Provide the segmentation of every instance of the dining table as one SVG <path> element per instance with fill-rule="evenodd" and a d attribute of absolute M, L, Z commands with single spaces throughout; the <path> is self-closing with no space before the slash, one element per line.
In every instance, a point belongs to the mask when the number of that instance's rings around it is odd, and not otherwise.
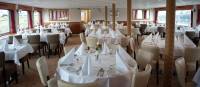
<path fill-rule="evenodd" d="M 176 36 L 175 34 L 174 41 L 175 39 L 174 44 L 174 56 L 175 58 L 182 57 L 184 56 L 184 52 L 185 48 L 194 48 L 197 46 L 184 34 L 180 35 L 182 36 Z M 144 39 L 141 44 L 141 47 L 158 47 L 160 50 L 160 54 L 164 54 L 165 46 L 165 42 L 166 38 L 161 38 L 159 34 L 158 36 L 158 32 L 157 35 L 155 35 L 151 34 Z"/>
<path fill-rule="evenodd" d="M 30 44 L 26 43 L 26 42 L 19 44 L 9 44 L 5 42 L 6 38 L 5 39 L 1 39 L 0 42 L 0 51 L 4 52 L 5 54 L 5 60 L 7 61 L 11 60 L 14 61 L 15 64 L 20 65 L 20 59 L 24 57 L 30 53 L 33 53 L 34 51 Z M 6 49 L 4 48 L 7 47 Z M 8 45 L 5 45 L 6 44 Z"/>
<path fill-rule="evenodd" d="M 78 84 L 85 83 L 90 83 L 98 80 L 98 82 L 100 85 L 100 87 L 130 87 L 132 83 L 131 78 L 132 80 L 133 73 L 137 71 L 137 64 L 135 60 L 120 46 L 115 47 L 117 48 L 110 49 L 110 53 L 106 54 L 101 54 L 101 51 L 97 50 L 96 51 L 92 51 L 87 49 L 82 50 L 82 53 L 84 50 L 84 54 L 80 55 L 77 55 L 76 53 L 82 46 L 78 47 L 80 48 L 72 48 L 68 54 L 67 54 L 58 61 L 58 63 L 56 75 L 58 78 L 64 81 L 74 83 L 80 83 Z"/>
<path fill-rule="evenodd" d="M 48 37 L 48 35 L 52 35 L 59 34 L 59 40 L 61 44 L 65 44 L 65 41 L 67 37 L 66 37 L 65 33 L 61 32 L 50 33 L 46 32 L 34 33 L 28 32 L 30 33 L 21 33 L 16 35 L 22 35 L 22 38 L 26 40 L 28 39 L 27 36 L 32 35 L 40 35 L 40 40 L 41 42 L 45 42 L 48 43 L 47 35 Z"/>

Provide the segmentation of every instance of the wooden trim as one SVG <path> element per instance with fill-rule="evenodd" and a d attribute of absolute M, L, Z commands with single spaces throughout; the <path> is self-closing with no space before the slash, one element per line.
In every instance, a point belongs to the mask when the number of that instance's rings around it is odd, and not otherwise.
<path fill-rule="evenodd" d="M 15 10 L 16 10 L 16 6 L 17 5 L 8 3 L 0 2 L 0 3 L 0 9 Z"/>
<path fill-rule="evenodd" d="M 114 3 L 112 3 L 112 19 L 113 25 L 112 23 L 114 32 L 115 31 L 115 27 L 116 15 L 116 11 L 115 13 L 116 8 L 116 4 Z"/>
<path fill-rule="evenodd" d="M 173 55 L 174 53 L 174 40 L 175 24 L 175 16 L 176 4 L 175 0 L 168 0 L 166 1 L 167 3 L 167 9 L 166 13 L 167 11 L 166 17 L 167 15 L 166 20 L 166 28 L 167 32 L 165 43 L 165 47 L 164 62 L 164 78 L 163 82 L 166 84 L 163 84 L 163 87 L 172 87 L 172 83 L 171 85 L 172 81 L 173 74 L 172 71 L 173 73 L 174 61 Z"/>
<path fill-rule="evenodd" d="M 73 34 L 78 34 L 82 32 L 83 32 L 84 28 L 83 30 L 82 23 L 80 22 L 69 22 L 69 26 Z"/>
<path fill-rule="evenodd" d="M 176 6 L 176 10 L 189 10 L 193 9 L 193 5 L 187 5 L 183 6 Z M 166 7 L 162 7 L 158 8 L 156 8 L 154 9 L 159 11 L 162 10 L 166 10 Z"/>
<path fill-rule="evenodd" d="M 42 12 L 43 8 L 40 8 L 36 7 L 35 6 L 34 11 Z"/>
<path fill-rule="evenodd" d="M 127 27 L 128 35 L 131 36 L 131 28 L 132 24 L 131 22 L 132 16 L 131 18 L 132 14 L 131 16 L 132 10 L 132 0 L 127 0 Z"/>
<path fill-rule="evenodd" d="M 32 9 L 33 7 L 23 5 L 19 5 L 18 8 L 19 9 L 26 11 L 32 11 Z"/>

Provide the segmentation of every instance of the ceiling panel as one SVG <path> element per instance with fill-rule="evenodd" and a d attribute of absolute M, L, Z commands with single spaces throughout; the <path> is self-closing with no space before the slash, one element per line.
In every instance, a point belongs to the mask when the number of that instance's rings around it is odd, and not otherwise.
<path fill-rule="evenodd" d="M 113 0 L 0 0 L 1 2 L 16 3 L 22 4 L 25 5 L 40 7 L 45 8 L 96 8 L 105 7 L 103 6 L 107 5 L 111 7 L 111 4 Z M 132 0 L 133 9 L 134 8 L 146 8 L 161 7 L 165 6 L 165 4 L 166 0 Z M 200 0 L 176 0 L 178 6 L 179 5 L 185 5 L 200 4 Z M 116 6 L 119 8 L 126 8 L 126 0 L 116 0 Z"/>

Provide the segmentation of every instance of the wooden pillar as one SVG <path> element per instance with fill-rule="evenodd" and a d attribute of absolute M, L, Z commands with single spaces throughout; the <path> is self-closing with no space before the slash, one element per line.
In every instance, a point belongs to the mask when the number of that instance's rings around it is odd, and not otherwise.
<path fill-rule="evenodd" d="M 167 34 L 165 44 L 165 51 L 164 66 L 164 74 L 163 87 L 171 87 L 172 80 L 173 74 L 172 75 L 172 70 L 174 66 L 174 60 L 173 56 L 174 48 L 174 39 L 175 23 L 175 12 L 176 0 L 166 0 L 167 6 L 166 4 L 167 8 L 166 6 L 167 10 L 166 15 L 167 15 L 166 20 L 166 28 Z"/>
<path fill-rule="evenodd" d="M 115 13 L 116 9 L 115 10 L 116 6 L 114 2 L 112 5 L 112 15 L 113 27 L 114 32 L 115 30 L 115 23 L 116 11 Z"/>
<path fill-rule="evenodd" d="M 127 29 L 128 33 L 128 36 L 131 36 L 131 22 L 132 16 L 131 18 L 132 10 L 132 0 L 127 0 L 127 27 L 128 31 Z"/>
<path fill-rule="evenodd" d="M 107 15 L 108 8 L 109 7 L 105 6 L 105 24 L 107 27 L 108 19 L 108 13 Z"/>

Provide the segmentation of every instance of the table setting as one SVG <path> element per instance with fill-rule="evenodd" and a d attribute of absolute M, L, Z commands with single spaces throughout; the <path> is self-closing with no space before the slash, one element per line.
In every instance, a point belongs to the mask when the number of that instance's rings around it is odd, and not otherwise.
<path fill-rule="evenodd" d="M 113 49 L 106 44 L 108 43 L 104 43 L 101 48 L 96 49 L 96 51 L 92 51 L 92 53 L 83 42 L 79 47 L 80 48 L 73 48 L 63 57 L 58 61 L 57 73 L 55 74 L 59 77 L 58 78 L 64 81 L 75 83 L 89 83 L 98 80 L 101 85 L 101 87 L 121 87 L 119 86 L 114 86 L 118 76 L 120 76 L 124 77 L 124 79 L 121 84 L 123 84 L 124 87 L 130 87 L 131 83 L 131 79 L 132 75 L 133 72 L 137 71 L 137 63 L 133 59 L 121 46 L 117 46 L 117 48 Z"/>
<path fill-rule="evenodd" d="M 29 44 L 25 42 L 21 43 L 14 37 L 13 38 L 13 42 L 12 44 L 8 44 L 8 38 L 1 39 L 0 46 L 0 51 L 3 51 L 5 54 L 5 58 L 6 62 L 8 60 L 13 60 L 15 64 L 20 65 L 20 61 L 19 60 L 25 56 L 30 53 L 33 53 L 33 49 L 30 44 Z"/>
<path fill-rule="evenodd" d="M 179 57 L 184 56 L 184 49 L 187 48 L 195 48 L 196 46 L 185 34 L 181 34 L 179 35 L 175 35 L 174 40 L 175 40 L 174 43 L 174 57 L 177 57 L 175 58 Z M 147 46 L 151 46 L 160 48 L 160 53 L 163 54 L 164 54 L 165 44 L 165 38 L 161 38 L 161 37 L 158 33 L 155 35 L 151 34 L 145 38 L 142 42 L 141 46 L 143 47 Z"/>

